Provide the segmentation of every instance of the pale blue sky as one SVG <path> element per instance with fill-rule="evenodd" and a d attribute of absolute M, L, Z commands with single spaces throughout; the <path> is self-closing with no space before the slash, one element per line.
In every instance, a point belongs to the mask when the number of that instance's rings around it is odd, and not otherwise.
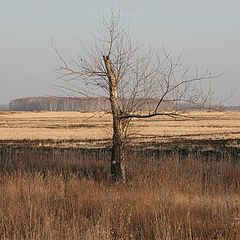
<path fill-rule="evenodd" d="M 163 44 L 167 50 L 178 53 L 184 48 L 183 62 L 193 67 L 197 66 L 200 72 L 208 69 L 212 72 L 218 73 L 225 72 L 225 75 L 212 83 L 218 99 L 230 95 L 231 91 L 235 91 L 235 95 L 230 102 L 240 106 L 240 1 L 236 0 L 180 0 L 90 0 L 86 1 L 76 0 L 0 0 L 0 103 L 5 103 L 14 98 L 30 96 L 57 95 L 48 83 L 57 83 L 55 71 L 57 64 L 57 59 L 51 45 L 51 37 L 55 35 L 55 44 L 65 53 L 70 54 L 79 47 L 79 39 L 88 43 L 91 39 L 96 29 L 97 20 L 100 14 L 109 13 L 112 8 L 119 9 L 125 21 L 131 23 L 130 28 L 132 35 L 142 42 L 149 43 L 156 49 L 161 49 Z"/>

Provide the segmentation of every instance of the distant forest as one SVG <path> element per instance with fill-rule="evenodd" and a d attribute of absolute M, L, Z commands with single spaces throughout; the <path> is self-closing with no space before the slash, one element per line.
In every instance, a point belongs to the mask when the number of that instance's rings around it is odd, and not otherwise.
<path fill-rule="evenodd" d="M 94 97 L 90 98 L 84 97 L 79 98 L 59 97 L 29 97 L 27 98 L 21 98 L 13 100 L 9 104 L 9 110 L 14 111 L 72 111 L 93 111 L 110 110 L 110 104 L 108 99 L 103 97 Z M 156 105 L 156 99 L 137 99 L 136 101 L 144 103 L 140 105 L 139 110 L 147 110 Z M 162 109 L 172 109 L 174 104 L 168 101 L 162 103 Z"/>

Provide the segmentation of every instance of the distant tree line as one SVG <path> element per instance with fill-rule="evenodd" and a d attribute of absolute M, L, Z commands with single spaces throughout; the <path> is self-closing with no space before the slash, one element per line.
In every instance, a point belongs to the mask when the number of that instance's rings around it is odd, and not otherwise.
<path fill-rule="evenodd" d="M 14 111 L 108 111 L 110 108 L 110 104 L 108 99 L 103 97 L 77 97 L 73 98 L 65 97 L 30 97 L 26 98 L 21 98 L 13 100 L 9 103 L 9 110 Z M 152 105 L 156 104 L 157 100 L 153 99 L 137 99 L 139 107 L 139 111 L 151 109 Z M 164 110 L 171 109 L 174 107 L 174 103 L 166 101 L 160 106 Z M 139 105 L 139 101 L 143 103 Z M 135 104 L 133 101 L 131 104 Z M 128 101 L 127 99 L 124 101 Z"/>

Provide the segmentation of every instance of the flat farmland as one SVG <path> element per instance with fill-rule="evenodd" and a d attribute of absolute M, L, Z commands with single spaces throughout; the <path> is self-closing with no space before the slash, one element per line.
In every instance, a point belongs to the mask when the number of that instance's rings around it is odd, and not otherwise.
<path fill-rule="evenodd" d="M 62 112 L 0 112 L 0 140 L 46 140 L 61 141 L 61 144 L 69 144 L 70 140 L 72 145 L 82 145 L 87 146 L 102 145 L 111 140 L 111 114 L 100 113 Z M 240 111 L 217 111 L 211 112 L 203 111 L 201 112 L 192 112 L 186 113 L 181 117 L 173 118 L 164 116 L 147 119 L 134 119 L 131 128 L 131 137 L 133 143 L 169 142 L 177 140 L 209 140 L 230 139 L 232 140 L 240 138 Z"/>

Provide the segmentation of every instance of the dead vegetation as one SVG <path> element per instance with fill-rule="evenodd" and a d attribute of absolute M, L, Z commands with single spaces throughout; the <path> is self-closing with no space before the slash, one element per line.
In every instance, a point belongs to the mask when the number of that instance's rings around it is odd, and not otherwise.
<path fill-rule="evenodd" d="M 15 112 L 15 113 L 0 115 L 0 140 L 20 140 L 24 139 L 35 140 L 43 140 L 47 139 L 56 141 L 60 140 L 73 141 L 73 144 L 94 146 L 104 145 L 106 141 L 111 139 L 111 115 L 102 113 L 59 112 Z M 187 117 L 175 118 L 177 119 L 162 116 L 149 119 L 139 119 L 133 122 L 132 127 L 132 134 L 130 138 L 134 143 L 169 142 L 177 140 L 202 140 L 207 139 L 211 140 L 222 139 L 238 139 L 240 136 L 240 112 L 234 111 L 209 112 L 205 111 L 199 112 L 192 112 L 184 114 Z"/>
<path fill-rule="evenodd" d="M 225 153 L 219 156 L 211 154 L 207 156 L 199 154 L 186 156 L 178 154 L 154 155 L 147 155 L 145 151 L 140 155 L 128 154 L 126 158 L 128 163 L 126 184 L 112 184 L 109 180 L 109 156 L 96 153 L 91 155 L 89 150 L 84 156 L 64 149 L 58 150 L 58 146 L 72 147 L 75 152 L 74 147 L 83 144 L 87 146 L 95 146 L 97 141 L 106 142 L 109 133 L 110 123 L 110 116 L 86 113 L 68 112 L 48 112 L 30 113 L 23 112 L 0 116 L 0 135 L 2 147 L 7 139 L 14 140 L 19 140 L 19 144 L 23 143 L 34 142 L 37 148 L 30 148 L 29 153 L 16 147 L 15 152 L 9 150 L 9 159 L 4 159 L 0 153 L 1 166 L 0 181 L 0 233 L 1 239 L 11 240 L 26 239 L 41 239 L 126 240 L 139 240 L 143 239 L 164 240 L 235 240 L 240 239 L 240 166 L 238 162 L 239 155 L 233 160 L 230 155 Z M 170 142 L 178 139 L 183 142 L 197 139 L 209 141 L 232 138 L 239 146 L 239 112 L 192 112 L 191 116 L 197 116 L 198 122 L 190 118 L 172 119 L 160 117 L 149 120 L 138 120 L 134 123 L 135 135 L 135 141 L 141 142 L 147 146 L 154 141 L 159 142 L 165 140 Z"/>
<path fill-rule="evenodd" d="M 240 202 L 239 198 L 240 190 L 240 167 L 229 160 L 213 161 L 214 160 L 188 158 L 183 160 L 176 156 L 160 161 L 156 159 L 140 160 L 136 158 L 130 158 L 129 179 L 127 185 L 111 184 L 103 175 L 97 181 L 92 179 L 89 173 L 88 178 L 79 175 L 71 174 L 67 177 L 63 174 L 51 172 L 44 174 L 39 171 L 32 173 L 28 171 L 19 169 L 10 173 L 2 173 L 0 177 L 1 186 L 0 203 L 0 231 L 1 239 L 79 239 L 88 240 L 92 239 L 101 240 L 115 239 L 134 240 L 148 239 L 169 240 L 200 240 L 217 239 L 236 240 L 240 238 Z M 92 159 L 93 163 L 97 163 L 97 159 Z"/>

